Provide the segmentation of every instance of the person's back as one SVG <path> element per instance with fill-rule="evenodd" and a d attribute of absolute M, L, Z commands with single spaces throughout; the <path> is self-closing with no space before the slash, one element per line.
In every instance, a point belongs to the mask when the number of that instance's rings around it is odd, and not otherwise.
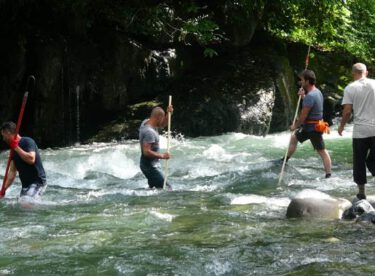
<path fill-rule="evenodd" d="M 143 143 L 147 143 L 151 144 L 151 149 L 155 152 L 159 152 L 160 149 L 159 144 L 159 134 L 157 130 L 153 128 L 149 125 L 146 123 L 150 120 L 146 119 L 142 123 L 139 129 L 139 138 L 141 149 L 141 163 L 145 165 L 156 166 L 159 164 L 159 159 L 146 156 L 143 151 Z"/>
<path fill-rule="evenodd" d="M 342 135 L 346 124 L 353 113 L 354 119 L 354 123 L 352 145 L 353 143 L 353 178 L 358 187 L 357 199 L 366 199 L 365 186 L 367 179 L 366 167 L 374 177 L 375 175 L 375 80 L 367 78 L 368 74 L 366 65 L 362 63 L 357 63 L 352 66 L 352 75 L 354 82 L 350 83 L 344 90 L 344 95 L 342 103 L 343 107 L 342 118 L 338 130 L 339 135 Z"/>
<path fill-rule="evenodd" d="M 323 117 L 323 96 L 320 90 L 316 88 L 315 89 L 311 91 L 304 97 L 303 102 L 303 106 L 307 106 L 311 107 L 311 109 L 306 119 L 307 120 L 321 120 Z"/>
<path fill-rule="evenodd" d="M 28 137 L 22 137 L 19 142 L 19 146 L 26 152 L 35 152 L 36 156 L 34 165 L 29 164 L 22 160 L 20 156 L 15 152 L 13 159 L 17 170 L 18 170 L 20 179 L 22 183 L 22 187 L 25 188 L 29 187 L 31 184 L 35 184 L 44 185 L 46 182 L 46 175 L 42 163 L 38 148 L 35 142 L 32 138 Z"/>
<path fill-rule="evenodd" d="M 33 139 L 28 137 L 21 137 L 17 132 L 17 128 L 15 122 L 5 122 L 1 127 L 1 134 L 4 140 L 13 151 L 13 156 L 9 166 L 8 176 L 0 192 L 0 197 L 4 197 L 7 190 L 13 183 L 18 171 L 22 186 L 20 197 L 38 197 L 42 195 L 47 185 L 46 181 L 46 177 L 38 147 Z"/>
<path fill-rule="evenodd" d="M 347 103 L 351 103 L 353 105 L 354 125 L 353 138 L 363 138 L 375 136 L 375 80 L 367 78 L 363 78 L 353 82 L 346 87 L 344 91 L 344 95 L 343 104 Z"/>

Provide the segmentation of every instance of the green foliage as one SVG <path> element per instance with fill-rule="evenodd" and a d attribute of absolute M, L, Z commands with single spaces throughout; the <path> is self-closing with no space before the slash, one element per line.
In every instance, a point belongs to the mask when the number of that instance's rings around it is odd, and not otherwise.
<path fill-rule="evenodd" d="M 50 22 L 58 26 L 65 26 L 72 16 L 81 20 L 87 32 L 96 27 L 102 27 L 111 28 L 142 41 L 170 44 L 199 45 L 204 49 L 204 55 L 211 58 L 217 54 L 211 50 L 214 45 L 229 44 L 236 34 L 241 38 L 247 36 L 246 29 L 250 30 L 256 27 L 282 39 L 301 42 L 328 51 L 334 50 L 347 51 L 364 60 L 374 62 L 375 50 L 375 0 L 223 0 L 207 1 L 185 0 L 110 0 L 38 0 L 1 0 L 0 6 L 3 11 L 3 24 L 8 24 L 14 17 L 5 18 L 11 11 L 25 11 L 20 17 L 27 19 L 31 13 L 26 11 L 36 11 L 34 18 L 48 26 Z"/>
<path fill-rule="evenodd" d="M 218 54 L 214 49 L 210 48 L 206 48 L 204 51 L 204 53 L 203 53 L 205 57 L 209 57 L 211 58 L 218 55 Z"/>
<path fill-rule="evenodd" d="M 348 50 L 357 56 L 366 60 L 375 61 L 375 51 L 374 47 L 375 43 L 375 0 L 352 0 L 348 1 L 348 5 L 351 12 L 350 16 L 351 22 L 350 31 L 348 35 L 347 46 Z"/>
<path fill-rule="evenodd" d="M 319 48 L 323 50 L 345 50 L 362 59 L 373 62 L 375 51 L 373 48 L 375 41 L 374 31 L 375 25 L 375 0 L 352 0 L 348 1 L 334 0 L 323 0 L 319 1 L 311 0 L 275 0 L 273 1 L 267 1 L 265 15 L 262 20 L 262 24 L 267 31 L 281 38 L 305 43 Z"/>
<path fill-rule="evenodd" d="M 198 43 L 205 45 L 212 43 L 216 41 L 220 41 L 221 37 L 214 32 L 218 29 L 218 25 L 207 17 L 199 16 L 200 17 L 193 18 L 186 21 L 181 28 L 179 38 L 180 41 L 184 41 L 186 44 L 186 37 L 189 35 L 193 35 Z"/>

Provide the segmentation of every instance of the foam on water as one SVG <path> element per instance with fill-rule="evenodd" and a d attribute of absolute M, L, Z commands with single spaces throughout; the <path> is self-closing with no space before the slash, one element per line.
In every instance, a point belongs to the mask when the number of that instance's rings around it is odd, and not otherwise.
<path fill-rule="evenodd" d="M 270 207 L 286 207 L 290 204 L 290 199 L 288 198 L 280 198 L 268 197 L 256 195 L 244 195 L 240 196 L 236 196 L 232 198 L 230 204 L 233 205 L 237 205 L 258 204 L 265 204 Z"/>
<path fill-rule="evenodd" d="M 360 228 L 361 237 L 358 241 L 358 224 L 335 221 L 321 221 L 289 220 L 285 219 L 286 208 L 295 194 L 298 198 L 312 198 L 351 197 L 356 186 L 352 183 L 349 136 L 339 137 L 333 133 L 327 136 L 329 148 L 335 163 L 332 179 L 325 179 L 321 161 L 308 143 L 300 147 L 288 164 L 282 184 L 277 184 L 281 165 L 271 160 L 280 159 L 285 152 L 290 136 L 290 131 L 264 137 L 233 133 L 212 137 L 202 137 L 191 139 L 172 139 L 169 179 L 173 187 L 173 192 L 148 189 L 147 181 L 139 169 L 140 150 L 138 141 L 127 141 L 119 143 L 100 143 L 54 150 L 50 149 L 41 151 L 45 166 L 49 185 L 38 207 L 30 210 L 20 209 L 18 201 L 20 182 L 16 181 L 0 204 L 2 223 L 0 227 L 1 274 L 29 275 L 31 271 L 69 275 L 86 274 L 114 274 L 118 273 L 144 275 L 168 274 L 177 275 L 240 275 L 251 274 L 268 275 L 318 272 L 327 273 L 354 272 L 361 271 L 362 264 L 370 268 L 375 260 L 371 254 L 361 254 L 371 251 L 372 242 L 362 242 L 373 236 L 373 229 Z M 326 242 L 333 235 L 338 238 L 339 242 Z M 161 136 L 162 148 L 166 147 L 166 138 Z M 7 152 L 2 152 L 3 161 L 7 158 Z M 25 256 L 31 259 L 25 263 Z M 329 195 L 315 190 L 326 191 Z M 0 169 L 4 169 L 4 161 Z M 361 264 L 355 267 L 351 264 Z"/>
<path fill-rule="evenodd" d="M 218 185 L 198 185 L 189 189 L 190 191 L 201 192 L 210 192 L 215 191 L 218 187 Z"/>
<path fill-rule="evenodd" d="M 202 166 L 197 168 L 197 167 L 190 168 L 187 174 L 187 175 L 184 176 L 183 179 L 196 179 L 196 178 L 219 175 L 221 173 L 219 170 L 209 166 L 202 165 Z"/>
<path fill-rule="evenodd" d="M 156 189 L 142 189 L 136 190 L 132 189 L 120 188 L 122 189 L 117 188 L 116 189 L 94 190 L 88 192 L 87 194 L 79 196 L 81 199 L 90 201 L 89 200 L 101 198 L 101 197 L 109 195 L 115 195 L 117 194 L 127 196 L 150 196 L 157 195 L 164 191 Z"/>
<path fill-rule="evenodd" d="M 133 159 L 129 158 L 125 152 L 115 147 L 112 151 L 107 150 L 99 154 L 97 153 L 90 153 L 85 156 L 83 156 L 69 160 L 49 161 L 44 162 L 46 169 L 52 171 L 77 179 L 83 179 L 89 171 L 93 171 L 105 173 L 119 178 L 126 179 L 132 178 L 140 171 Z"/>
<path fill-rule="evenodd" d="M 203 152 L 202 157 L 206 159 L 210 159 L 222 162 L 226 162 L 231 161 L 231 160 L 234 156 L 235 155 L 228 154 L 220 145 L 214 144 L 215 145 L 211 145 L 208 149 Z"/>
<path fill-rule="evenodd" d="M 150 215 L 151 214 L 159 219 L 169 222 L 170 222 L 177 216 L 175 215 L 169 214 L 167 213 L 163 213 L 158 210 L 158 209 L 154 209 L 150 211 Z"/>
<path fill-rule="evenodd" d="M 213 260 L 213 261 L 205 265 L 205 270 L 208 276 L 209 275 L 211 274 L 216 275 L 225 275 L 229 274 L 232 270 L 233 268 L 231 263 L 227 261 L 215 260 Z"/>

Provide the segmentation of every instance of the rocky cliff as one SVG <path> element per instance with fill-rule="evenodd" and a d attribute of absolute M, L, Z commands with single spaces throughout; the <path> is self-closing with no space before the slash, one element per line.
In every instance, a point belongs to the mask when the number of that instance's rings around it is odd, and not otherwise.
<path fill-rule="evenodd" d="M 234 131 L 258 135 L 265 135 L 270 132 L 285 130 L 289 124 L 294 113 L 297 87 L 296 72 L 303 68 L 307 46 L 286 43 L 270 37 L 262 32 L 256 32 L 256 19 L 248 18 L 249 29 L 234 25 L 226 27 L 234 39 L 216 48 L 218 56 L 204 57 L 203 48 L 197 45 L 167 44 L 163 39 L 150 41 L 141 37 L 135 37 L 113 27 L 102 24 L 83 26 L 85 22 L 79 14 L 57 14 L 54 9 L 45 4 L 43 13 L 59 19 L 51 20 L 34 18 L 40 10 L 33 9 L 26 5 L 23 10 L 15 12 L 9 5 L 7 14 L 3 9 L 3 23 L 0 28 L 0 120 L 16 120 L 27 76 L 32 73 L 37 79 L 35 88 L 30 96 L 21 133 L 35 138 L 41 146 L 64 146 L 80 141 L 105 141 L 123 138 L 136 138 L 138 125 L 148 114 L 152 106 L 159 104 L 165 106 L 169 94 L 174 96 L 175 111 L 173 129 L 188 136 L 213 135 Z M 329 74 L 322 75 L 320 84 L 324 86 L 328 79 L 332 91 L 336 90 L 339 80 L 332 80 Z M 346 64 L 339 68 L 345 73 Z"/>

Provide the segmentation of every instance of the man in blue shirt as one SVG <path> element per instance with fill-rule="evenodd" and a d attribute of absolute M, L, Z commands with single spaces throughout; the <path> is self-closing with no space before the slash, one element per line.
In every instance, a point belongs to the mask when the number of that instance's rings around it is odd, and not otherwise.
<path fill-rule="evenodd" d="M 322 132 L 316 131 L 316 124 L 323 119 L 323 96 L 320 90 L 316 88 L 316 77 L 314 72 L 310 70 L 305 70 L 300 73 L 301 85 L 302 87 L 298 93 L 303 99 L 302 108 L 299 119 L 290 126 L 290 130 L 295 132 L 291 138 L 287 155 L 287 161 L 296 150 L 298 142 L 302 143 L 307 140 L 310 140 L 315 150 L 317 150 L 323 161 L 325 172 L 325 177 L 328 178 L 331 176 L 331 159 L 329 154 L 325 147 Z"/>
<path fill-rule="evenodd" d="M 40 196 L 46 188 L 46 176 L 41 159 L 38 148 L 34 140 L 28 137 L 22 137 L 18 134 L 15 138 L 16 128 L 15 122 L 6 122 L 1 127 L 1 134 L 4 141 L 14 150 L 14 154 L 10 164 L 8 176 L 5 186 L 5 191 L 0 196 L 3 197 L 7 188 L 11 186 L 18 172 L 22 185 L 20 196 L 27 196 L 31 197 Z"/>

